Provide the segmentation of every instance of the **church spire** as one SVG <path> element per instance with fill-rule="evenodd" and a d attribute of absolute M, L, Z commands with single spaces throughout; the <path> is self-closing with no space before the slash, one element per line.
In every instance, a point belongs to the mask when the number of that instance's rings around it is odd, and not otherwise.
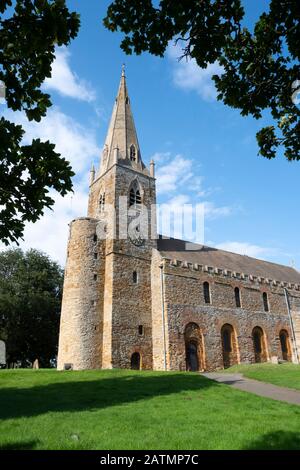
<path fill-rule="evenodd" d="M 122 165 L 131 167 L 135 170 L 145 174 L 149 173 L 141 159 L 140 150 L 134 122 L 131 110 L 130 101 L 127 88 L 125 73 L 125 66 L 123 63 L 120 83 L 117 97 L 115 101 L 114 107 L 109 127 L 102 155 L 101 170 L 101 174 L 117 163 Z"/>

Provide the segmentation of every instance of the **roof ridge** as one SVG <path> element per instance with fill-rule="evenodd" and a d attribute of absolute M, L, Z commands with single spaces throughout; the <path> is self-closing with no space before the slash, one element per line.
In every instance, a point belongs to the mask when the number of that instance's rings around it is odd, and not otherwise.
<path fill-rule="evenodd" d="M 293 267 L 282 264 L 267 260 L 253 257 L 245 254 L 243 256 L 242 254 L 227 250 L 221 249 L 203 244 L 192 242 L 187 240 L 183 240 L 178 238 L 170 237 L 165 236 L 160 234 L 159 237 L 162 240 L 172 240 L 184 243 L 188 243 L 193 244 L 197 246 L 201 246 L 203 248 L 210 248 L 216 251 L 226 253 L 245 258 L 250 258 L 248 259 L 252 260 L 265 263 L 276 266 L 291 270 L 299 275 L 300 273 L 298 270 Z M 166 237 L 167 238 L 162 238 L 162 237 Z"/>

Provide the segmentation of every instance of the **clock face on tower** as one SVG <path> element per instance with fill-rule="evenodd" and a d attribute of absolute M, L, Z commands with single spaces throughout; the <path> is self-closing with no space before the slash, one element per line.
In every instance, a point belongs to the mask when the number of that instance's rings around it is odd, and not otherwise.
<path fill-rule="evenodd" d="M 140 229 L 139 226 L 134 226 L 136 227 L 129 227 L 128 230 L 128 237 L 130 241 L 133 245 L 138 247 L 143 245 L 145 242 L 140 233 Z"/>

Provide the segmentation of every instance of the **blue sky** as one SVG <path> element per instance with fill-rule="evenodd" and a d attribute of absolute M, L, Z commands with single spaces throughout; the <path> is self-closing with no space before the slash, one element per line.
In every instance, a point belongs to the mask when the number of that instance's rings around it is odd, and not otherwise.
<path fill-rule="evenodd" d="M 71 162 L 76 172 L 74 196 L 63 199 L 57 196 L 53 213 L 48 211 L 39 223 L 27 226 L 23 248 L 36 247 L 48 253 L 63 264 L 65 259 L 68 222 L 74 217 L 86 215 L 88 183 L 88 171 L 92 162 L 98 164 L 120 78 L 122 62 L 126 64 L 127 82 L 144 163 L 148 164 L 153 155 L 157 165 L 158 203 L 179 201 L 192 203 L 205 202 L 207 209 L 205 224 L 205 243 L 214 246 L 289 265 L 293 263 L 300 269 L 299 229 L 300 225 L 298 214 L 300 163 L 288 163 L 281 154 L 271 162 L 259 156 L 255 136 L 257 130 L 271 121 L 267 119 L 258 122 L 251 118 L 241 117 L 238 112 L 216 101 L 210 74 L 219 69 L 216 63 L 203 72 L 192 63 L 177 62 L 178 52 L 171 45 L 164 59 L 144 54 L 140 56 L 125 56 L 119 48 L 121 35 L 107 31 L 101 24 L 109 2 L 97 0 L 82 1 L 68 0 L 69 7 L 80 13 L 82 25 L 78 36 L 68 48 L 58 51 L 52 78 L 46 82 L 45 87 L 51 95 L 54 106 L 40 124 L 29 124 L 21 114 L 12 113 L 0 104 L 0 111 L 17 122 L 22 122 L 27 131 L 27 139 L 34 137 L 50 138 Z M 269 2 L 265 0 L 244 0 L 248 24 L 252 23 Z"/>

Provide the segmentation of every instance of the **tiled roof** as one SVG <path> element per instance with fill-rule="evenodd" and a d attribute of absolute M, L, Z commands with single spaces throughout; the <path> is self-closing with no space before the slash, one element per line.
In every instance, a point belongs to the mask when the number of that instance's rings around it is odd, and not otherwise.
<path fill-rule="evenodd" d="M 171 259 L 175 259 L 189 263 L 196 263 L 204 266 L 217 267 L 221 269 L 270 279 L 289 283 L 300 284 L 300 272 L 291 267 L 261 260 L 244 255 L 229 252 L 222 250 L 177 239 L 169 238 L 162 238 L 161 235 L 158 241 L 158 246 L 161 256 Z"/>

